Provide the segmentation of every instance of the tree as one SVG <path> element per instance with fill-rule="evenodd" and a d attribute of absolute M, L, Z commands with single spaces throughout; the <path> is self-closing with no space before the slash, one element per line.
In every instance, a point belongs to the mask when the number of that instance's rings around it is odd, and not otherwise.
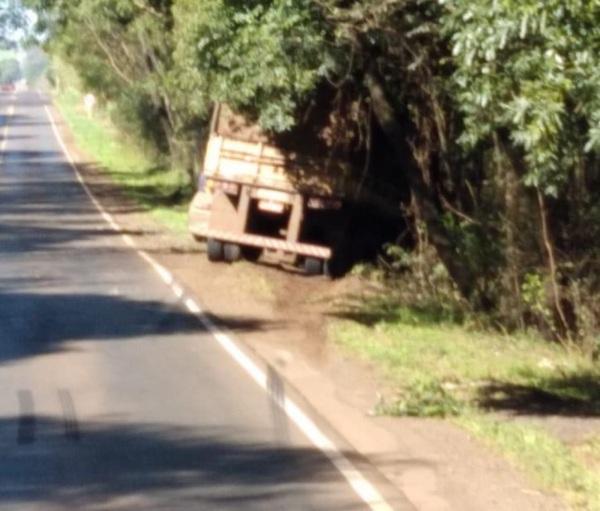
<path fill-rule="evenodd" d="M 287 130 L 297 122 L 296 109 L 316 87 L 326 67 L 324 48 L 324 28 L 310 0 L 257 0 L 250 2 L 233 2 L 225 0 L 178 0 L 174 7 L 177 48 L 176 54 L 178 78 L 187 90 L 196 89 L 202 91 L 203 100 L 209 105 L 215 101 L 222 101 L 255 115 L 263 127 L 276 131 Z"/>
<path fill-rule="evenodd" d="M 506 133 L 512 143 L 520 149 L 525 160 L 525 182 L 555 196 L 568 180 L 569 171 L 578 159 L 586 157 L 584 153 L 600 149 L 600 28 L 600 3 L 581 0 L 530 1 L 493 2 L 481 1 L 449 2 L 445 19 L 445 31 L 452 42 L 454 59 L 457 69 L 453 77 L 456 88 L 457 104 L 465 116 L 466 129 L 462 135 L 463 143 L 473 145 L 501 131 Z"/>
<path fill-rule="evenodd" d="M 581 221 L 589 222 L 590 200 L 594 195 L 589 186 L 598 176 L 598 153 L 600 149 L 600 27 L 600 3 L 571 0 L 539 2 L 532 1 L 472 2 L 449 2 L 446 7 L 445 32 L 451 40 L 456 71 L 453 76 L 457 105 L 464 115 L 466 125 L 460 139 L 467 148 L 483 144 L 494 144 L 505 172 L 512 173 L 526 185 L 535 190 L 541 219 L 540 230 L 551 281 L 554 305 L 562 330 L 567 331 L 571 325 L 564 308 L 560 281 L 567 282 L 569 273 L 573 276 L 576 272 L 561 269 L 555 253 L 555 239 L 562 228 L 571 233 L 583 232 Z M 562 225 L 551 226 L 552 210 L 547 197 L 554 198 L 555 207 L 562 210 Z M 573 255 L 572 236 L 564 236 L 560 248 Z M 583 243 L 591 248 L 595 245 L 592 236 Z"/>
<path fill-rule="evenodd" d="M 192 164 L 193 138 L 189 131 L 199 112 L 191 108 L 182 100 L 177 82 L 171 73 L 173 66 L 173 33 L 172 2 L 168 0 L 157 1 L 141 0 L 76 0 L 67 3 L 55 0 L 28 0 L 26 5 L 35 9 L 39 17 L 39 30 L 49 35 L 48 50 L 63 59 L 77 70 L 85 88 L 94 92 L 103 99 L 114 103 L 117 120 L 126 125 L 141 138 L 151 141 L 158 148 L 169 153 L 174 165 L 184 167 L 191 173 Z"/>
<path fill-rule="evenodd" d="M 22 29 L 27 24 L 26 16 L 22 8 L 20 1 L 16 0 L 2 0 L 0 3 L 0 45 L 5 49 L 16 49 L 16 43 L 10 38 L 15 30 Z"/>

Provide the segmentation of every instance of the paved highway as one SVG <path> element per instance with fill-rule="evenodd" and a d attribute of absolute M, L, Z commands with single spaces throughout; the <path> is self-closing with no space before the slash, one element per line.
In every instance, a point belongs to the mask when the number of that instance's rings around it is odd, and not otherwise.
<path fill-rule="evenodd" d="M 368 510 L 325 456 L 315 449 L 262 391 L 217 344 L 151 269 L 108 227 L 75 178 L 54 135 L 40 95 L 32 92 L 0 96 L 2 162 L 0 168 L 0 510 L 20 511 L 89 510 Z"/>

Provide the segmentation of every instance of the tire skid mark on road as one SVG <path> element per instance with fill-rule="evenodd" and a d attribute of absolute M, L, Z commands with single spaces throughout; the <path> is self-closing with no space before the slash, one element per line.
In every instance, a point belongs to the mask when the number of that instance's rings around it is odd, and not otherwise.
<path fill-rule="evenodd" d="M 267 391 L 270 397 L 270 406 L 272 421 L 274 428 L 275 437 L 278 442 L 286 442 L 290 440 L 289 421 L 284 411 L 285 405 L 284 401 L 286 396 L 285 389 L 285 383 L 278 372 L 274 368 L 269 366 L 267 372 Z"/>
<path fill-rule="evenodd" d="M 30 444 L 35 442 L 36 423 L 33 393 L 29 390 L 19 390 L 17 394 L 19 410 L 17 433 L 17 443 L 20 445 Z"/>
<path fill-rule="evenodd" d="M 79 441 L 81 436 L 80 428 L 73 399 L 71 393 L 65 389 L 59 389 L 58 395 L 63 414 L 64 422 L 64 430 L 65 436 L 68 440 Z"/>
<path fill-rule="evenodd" d="M 129 237 L 95 197 L 81 175 L 60 133 L 50 108 L 46 105 L 45 110 L 51 124 L 54 135 L 75 175 L 85 192 L 101 215 L 115 232 L 120 234 L 125 244 L 133 248 L 137 254 L 151 266 L 162 280 L 183 303 L 190 312 L 195 315 L 208 332 L 215 338 L 218 343 L 231 357 L 265 392 L 273 403 L 281 409 L 286 415 L 311 442 L 318 449 L 326 456 L 351 487 L 357 496 L 373 511 L 393 511 L 392 507 L 375 487 L 337 447 L 334 443 L 300 407 L 291 399 L 278 393 L 273 393 L 269 386 L 269 377 L 244 351 L 241 347 L 206 315 L 193 297 L 187 296 L 182 285 L 176 281 L 171 272 L 142 249 L 138 248 L 133 239 Z"/>

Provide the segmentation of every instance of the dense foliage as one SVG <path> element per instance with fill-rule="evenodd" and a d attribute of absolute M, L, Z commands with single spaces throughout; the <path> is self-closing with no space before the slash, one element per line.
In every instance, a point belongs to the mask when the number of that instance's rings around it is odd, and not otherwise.
<path fill-rule="evenodd" d="M 174 9 L 177 34 L 177 56 L 182 65 L 182 80 L 186 80 L 191 89 L 204 90 L 207 101 L 218 100 L 255 112 L 263 126 L 279 131 L 289 129 L 295 122 L 293 107 L 318 85 L 319 71 L 326 56 L 322 48 L 324 28 L 309 0 L 286 0 L 275 2 L 256 1 L 252 2 L 233 2 L 225 0 L 207 0 L 200 5 L 194 0 L 177 1 Z"/>
<path fill-rule="evenodd" d="M 117 119 L 188 167 L 214 101 L 224 101 L 258 120 L 267 130 L 290 131 L 325 89 L 333 90 L 322 117 L 333 126 L 346 126 L 334 135 L 364 149 L 373 165 L 389 165 L 383 185 L 408 185 L 413 199 L 404 206 L 411 227 L 408 248 L 421 255 L 431 246 L 461 295 L 460 302 L 472 310 L 484 311 L 507 328 L 535 324 L 560 340 L 586 342 L 593 352 L 598 343 L 600 226 L 600 1 L 591 0 L 151 0 L 28 0 L 24 3 L 37 11 L 50 51 L 75 68 L 86 86 L 114 105 Z M 407 276 L 415 271 L 409 256 L 396 268 Z"/>

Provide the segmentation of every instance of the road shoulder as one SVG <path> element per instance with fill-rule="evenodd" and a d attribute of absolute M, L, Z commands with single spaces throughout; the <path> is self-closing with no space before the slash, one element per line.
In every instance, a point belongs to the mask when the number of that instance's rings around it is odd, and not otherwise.
<path fill-rule="evenodd" d="M 170 233 L 128 199 L 90 159 L 76 148 L 66 125 L 60 122 L 60 130 L 87 184 L 103 206 L 135 241 L 136 245 L 150 253 L 196 296 L 221 325 L 261 357 L 301 394 L 327 423 L 331 424 L 351 446 L 371 462 L 411 500 L 418 509 L 504 510 L 523 509 L 563 509 L 562 504 L 553 497 L 531 489 L 522 477 L 504 461 L 478 444 L 459 428 L 442 421 L 418 419 L 393 419 L 374 416 L 370 413 L 377 401 L 378 384 L 370 368 L 344 356 L 326 341 L 327 318 L 324 305 L 337 293 L 353 285 L 351 279 L 333 283 L 320 279 L 310 279 L 266 265 L 213 265 L 207 262 L 202 247 L 190 238 Z"/>

